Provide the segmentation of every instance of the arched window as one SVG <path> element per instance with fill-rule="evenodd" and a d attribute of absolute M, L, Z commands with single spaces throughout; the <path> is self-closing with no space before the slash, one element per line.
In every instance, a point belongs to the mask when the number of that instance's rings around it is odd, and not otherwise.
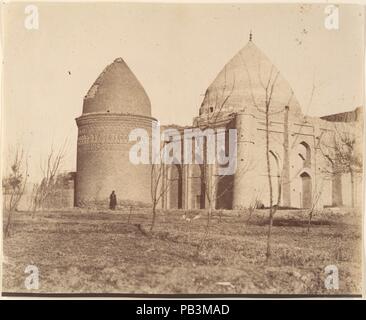
<path fill-rule="evenodd" d="M 269 152 L 271 156 L 270 158 L 271 174 L 273 176 L 279 177 L 280 173 L 279 167 L 280 168 L 278 157 L 271 149 Z"/>
<path fill-rule="evenodd" d="M 298 150 L 298 155 L 301 159 L 303 163 L 303 167 L 306 168 L 311 168 L 311 150 L 309 145 L 305 142 L 301 142 L 299 145 Z"/>

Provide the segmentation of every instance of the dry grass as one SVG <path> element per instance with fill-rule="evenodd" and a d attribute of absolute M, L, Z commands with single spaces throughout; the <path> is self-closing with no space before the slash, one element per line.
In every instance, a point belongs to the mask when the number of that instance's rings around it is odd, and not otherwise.
<path fill-rule="evenodd" d="M 76 211 L 40 212 L 33 220 L 27 212 L 15 213 L 11 238 L 4 239 L 3 292 L 27 292 L 24 286 L 25 267 L 30 264 L 37 265 L 40 273 L 40 293 L 88 293 L 207 294 L 361 294 L 361 220 L 357 215 L 325 212 L 316 216 L 311 230 L 308 235 L 306 216 L 301 212 L 279 211 L 276 216 L 273 231 L 273 257 L 269 263 L 265 262 L 266 211 L 254 212 L 249 223 L 246 215 L 235 212 L 225 212 L 214 218 L 209 236 L 201 252 L 196 256 L 196 247 L 202 238 L 205 221 L 204 212 L 199 219 L 183 220 L 181 211 L 158 214 L 156 229 L 152 235 L 144 235 L 140 230 L 148 230 L 151 215 L 149 211 L 132 214 L 130 224 L 127 223 L 128 212 L 90 212 L 75 210 Z M 324 267 L 331 264 L 339 268 L 340 288 L 336 292 L 324 289 Z M 193 217 L 195 212 L 186 215 Z"/>

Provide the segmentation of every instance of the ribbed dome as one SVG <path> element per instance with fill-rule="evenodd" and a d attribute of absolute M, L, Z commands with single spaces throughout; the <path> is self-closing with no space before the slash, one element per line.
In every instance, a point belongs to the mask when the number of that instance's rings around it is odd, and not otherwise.
<path fill-rule="evenodd" d="M 254 106 L 253 97 L 256 105 L 260 108 L 264 108 L 266 99 L 266 92 L 265 88 L 270 78 L 270 84 L 274 84 L 271 102 L 271 111 L 280 110 L 289 104 L 291 111 L 297 113 L 301 110 L 298 102 L 296 98 L 293 94 L 290 86 L 286 80 L 279 74 L 277 69 L 271 62 L 253 42 L 249 41 L 246 46 L 237 53 L 226 65 L 206 91 L 204 99 L 201 106 L 200 113 L 207 113 L 219 110 L 222 112 L 235 112 L 245 110 Z"/>
<path fill-rule="evenodd" d="M 122 58 L 117 58 L 113 63 L 107 66 L 97 79 L 89 90 L 84 99 L 83 110 L 83 114 L 89 113 L 100 112 L 120 113 L 129 114 L 151 116 L 151 105 L 148 97 L 144 89 L 138 80 L 129 68 Z"/>

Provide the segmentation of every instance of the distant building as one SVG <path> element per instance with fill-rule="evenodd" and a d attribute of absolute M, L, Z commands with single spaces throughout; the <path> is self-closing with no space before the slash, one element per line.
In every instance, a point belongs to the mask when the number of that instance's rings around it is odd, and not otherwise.
<path fill-rule="evenodd" d="M 341 168 L 334 157 L 334 148 L 338 135 L 345 133 L 356 139 L 356 148 L 362 149 L 362 108 L 353 112 L 327 116 L 319 118 L 304 116 L 291 87 L 269 60 L 250 39 L 246 46 L 227 63 L 207 90 L 198 115 L 193 120 L 192 128 L 220 127 L 237 129 L 237 172 L 231 176 L 219 177 L 214 170 L 211 178 L 216 185 L 215 207 L 230 209 L 247 207 L 255 202 L 269 206 L 269 196 L 265 141 L 266 131 L 264 111 L 270 93 L 270 121 L 269 126 L 270 142 L 269 146 L 273 204 L 277 203 L 279 189 L 281 192 L 279 206 L 300 208 L 332 206 L 361 206 L 361 175 Z M 110 192 L 115 189 L 118 198 L 122 203 L 151 204 L 151 165 L 133 165 L 129 160 L 129 149 L 135 143 L 127 141 L 130 131 L 135 128 L 143 128 L 151 132 L 152 121 L 150 102 L 142 86 L 122 59 L 118 58 L 102 72 L 84 99 L 83 113 L 76 121 L 79 129 L 78 138 L 75 204 L 81 206 L 97 203 L 106 203 Z M 195 209 L 208 207 L 203 182 L 204 166 L 197 164 L 165 165 L 163 181 L 169 186 L 161 201 L 161 207 L 168 209 L 176 208 Z M 182 132 L 185 127 L 171 126 Z"/>

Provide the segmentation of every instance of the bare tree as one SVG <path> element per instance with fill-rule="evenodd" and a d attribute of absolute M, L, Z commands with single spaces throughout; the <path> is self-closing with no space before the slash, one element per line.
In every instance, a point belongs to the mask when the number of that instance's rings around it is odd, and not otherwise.
<path fill-rule="evenodd" d="M 214 165 L 208 163 L 207 152 L 208 149 L 207 144 L 207 139 L 202 141 L 203 151 L 203 164 L 200 165 L 201 175 L 201 182 L 203 187 L 205 200 L 207 200 L 207 210 L 205 231 L 203 237 L 197 247 L 197 255 L 208 236 L 212 217 L 212 213 L 217 199 L 217 189 L 218 181 L 214 181 Z M 224 83 L 220 92 L 215 91 L 214 98 L 208 89 L 205 94 L 208 107 L 205 114 L 206 116 L 205 122 L 200 125 L 200 129 L 204 130 L 215 127 L 227 103 L 235 88 L 235 78 L 231 89 L 227 92 L 226 66 L 224 72 Z"/>
<path fill-rule="evenodd" d="M 168 191 L 169 185 L 165 180 L 166 170 L 166 166 L 164 163 L 164 146 L 166 143 L 164 142 L 161 146 L 158 154 L 152 154 L 152 160 L 150 176 L 151 180 L 151 187 L 152 211 L 152 217 L 150 229 L 150 232 L 152 232 L 155 225 L 158 204 L 162 201 L 163 197 L 166 193 Z"/>
<path fill-rule="evenodd" d="M 218 175 L 217 172 L 218 164 L 208 162 L 208 143 L 212 143 L 205 136 L 202 142 L 203 150 L 203 162 L 200 166 L 201 172 L 201 183 L 203 187 L 205 202 L 205 207 L 207 211 L 205 228 L 203 237 L 197 247 L 197 254 L 199 253 L 209 234 L 213 213 L 216 208 L 217 201 L 220 199 L 233 189 L 235 183 L 225 181 L 225 188 L 222 190 L 218 189 L 220 185 L 226 177 L 225 175 Z M 225 66 L 224 75 L 224 83 L 220 91 L 215 91 L 214 96 L 208 90 L 206 93 L 206 101 L 208 106 L 206 112 L 206 116 L 203 122 L 198 126 L 203 132 L 207 129 L 213 129 L 217 128 L 224 114 L 226 106 L 234 91 L 236 83 L 234 78 L 231 87 L 228 88 L 226 74 L 226 68 Z M 249 161 L 238 169 L 235 174 L 235 179 L 238 180 L 245 175 L 245 173 L 253 168 L 253 163 Z"/>
<path fill-rule="evenodd" d="M 12 221 L 12 217 L 13 213 L 17 210 L 18 205 L 24 193 L 27 181 L 28 175 L 28 164 L 26 159 L 24 159 L 24 149 L 17 147 L 13 160 L 11 161 L 10 172 L 8 176 L 4 178 L 2 182 L 3 186 L 3 190 L 6 197 L 4 200 L 4 206 L 5 210 L 8 214 L 4 233 L 5 237 L 10 236 L 10 230 Z"/>
<path fill-rule="evenodd" d="M 282 173 L 278 180 L 278 190 L 277 194 L 278 196 L 276 205 L 274 205 L 273 200 L 273 191 L 272 176 L 270 160 L 270 117 L 273 113 L 271 109 L 272 105 L 272 100 L 276 83 L 279 75 L 279 71 L 278 70 L 273 77 L 273 72 L 274 68 L 272 64 L 268 80 L 264 83 L 260 81 L 264 94 L 265 98 L 261 105 L 257 104 L 254 96 L 252 86 L 250 89 L 253 104 L 260 113 L 264 113 L 265 119 L 265 148 L 266 160 L 267 176 L 269 188 L 269 219 L 267 237 L 267 245 L 266 254 L 267 260 L 271 255 L 271 240 L 273 221 L 275 213 L 280 203 L 282 191 Z M 246 67 L 248 78 L 251 85 L 251 80 L 248 68 Z M 261 79 L 261 75 L 259 74 L 259 78 Z M 292 94 L 291 96 L 289 100 L 291 100 Z"/>
<path fill-rule="evenodd" d="M 246 223 L 247 225 L 250 221 L 252 217 L 252 216 L 256 209 L 262 205 L 260 201 L 259 200 L 258 195 L 255 195 L 249 205 L 247 209 L 248 209 L 248 218 L 246 219 Z"/>
<path fill-rule="evenodd" d="M 198 252 L 202 247 L 206 240 L 209 235 L 210 228 L 214 211 L 215 211 L 217 202 L 224 196 L 228 193 L 231 192 L 234 186 L 234 181 L 228 182 L 225 181 L 225 187 L 221 190 L 219 187 L 220 185 L 227 176 L 217 175 L 216 172 L 216 168 L 217 168 L 215 164 L 209 164 L 206 159 L 201 167 L 202 171 L 201 183 L 203 184 L 204 195 L 205 197 L 205 205 L 207 212 L 206 218 L 206 222 L 204 234 L 197 248 Z M 248 171 L 252 170 L 253 166 L 253 161 L 249 161 L 241 166 L 235 173 L 235 177 L 236 181 L 240 180 Z"/>
<path fill-rule="evenodd" d="M 322 184 L 320 188 L 316 191 L 318 192 L 313 193 L 312 198 L 312 204 L 308 214 L 308 221 L 307 232 L 309 233 L 314 212 L 321 196 L 323 191 L 323 188 L 324 184 Z"/>
<path fill-rule="evenodd" d="M 336 134 L 334 138 L 334 146 L 335 148 L 334 153 L 336 164 L 336 169 L 341 173 L 349 173 L 351 181 L 351 201 L 352 207 L 356 206 L 355 196 L 356 192 L 355 187 L 355 176 L 362 173 L 362 154 L 360 146 L 358 146 L 357 141 L 355 135 L 351 132 L 349 128 L 341 131 L 338 126 L 335 126 L 335 130 Z"/>
<path fill-rule="evenodd" d="M 57 175 L 59 174 L 60 168 L 64 159 L 66 151 L 66 145 L 67 141 L 65 140 L 64 144 L 56 150 L 54 149 L 53 144 L 46 158 L 42 161 L 40 166 L 42 177 L 40 183 L 34 186 L 32 204 L 32 217 L 34 217 L 37 210 L 45 207 L 47 201 L 51 197 L 56 185 L 57 181 Z"/>
<path fill-rule="evenodd" d="M 274 107 L 272 103 L 275 92 L 275 87 L 279 77 L 279 71 L 276 71 L 272 63 L 268 77 L 264 82 L 260 70 L 260 62 L 258 66 L 258 77 L 263 96 L 264 98 L 258 103 L 254 95 L 251 76 L 245 61 L 242 59 L 247 75 L 249 81 L 251 98 L 253 106 L 257 109 L 260 114 L 264 115 L 265 125 L 265 144 L 266 166 L 269 191 L 269 216 L 267 236 L 266 255 L 267 261 L 271 255 L 271 241 L 273 222 L 274 216 L 280 204 L 282 195 L 283 174 L 284 168 L 282 167 L 279 172 L 278 181 L 277 186 L 273 186 L 272 179 L 272 170 L 270 160 L 271 143 L 270 138 L 270 120 L 271 116 L 285 111 L 285 108 L 289 106 L 293 96 L 293 91 L 291 90 L 287 104 L 280 110 L 272 110 Z M 278 188 L 276 203 L 273 202 L 274 187 Z"/>
<path fill-rule="evenodd" d="M 333 127 L 334 131 L 332 135 L 332 139 L 323 139 L 320 141 L 321 147 L 320 149 L 327 160 L 330 166 L 325 168 L 324 171 L 335 176 L 339 175 L 348 174 L 350 175 L 351 185 L 351 203 L 352 207 L 356 207 L 356 203 L 355 196 L 356 198 L 355 182 L 356 176 L 362 174 L 363 167 L 362 160 L 362 149 L 357 140 L 356 133 L 354 132 L 363 132 L 357 128 L 353 131 L 349 123 L 341 124 L 343 123 L 335 123 Z"/>

